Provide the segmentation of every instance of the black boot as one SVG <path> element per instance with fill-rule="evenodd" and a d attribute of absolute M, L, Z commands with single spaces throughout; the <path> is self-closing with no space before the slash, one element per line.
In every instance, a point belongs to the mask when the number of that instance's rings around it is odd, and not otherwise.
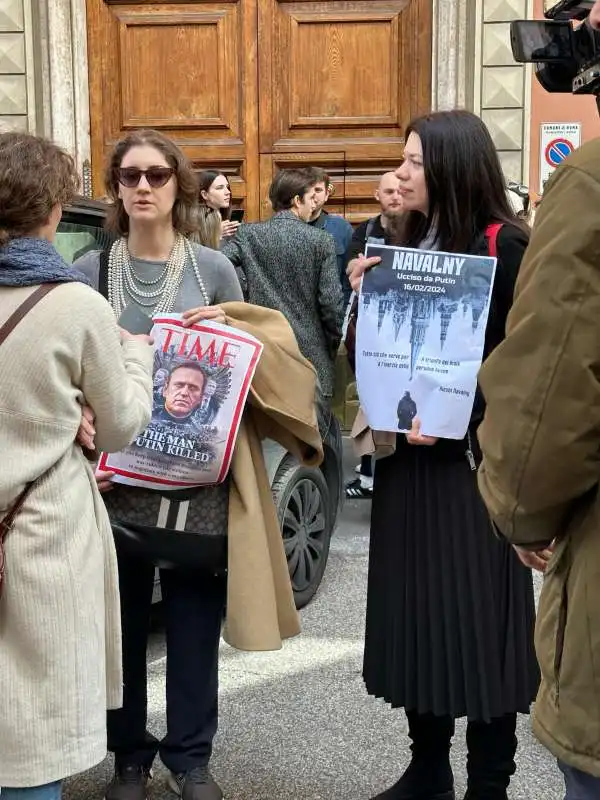
<path fill-rule="evenodd" d="M 467 761 L 468 787 L 464 800 L 507 800 L 507 791 L 511 776 L 515 773 L 516 767 L 514 758 L 517 746 L 516 732 L 516 714 L 509 714 L 496 718 L 489 723 L 479 722 L 469 722 L 467 728 L 467 739 L 468 757 Z"/>
<path fill-rule="evenodd" d="M 407 712 L 412 755 L 411 761 L 398 783 L 371 800 L 454 800 L 453 777 L 449 757 L 451 741 L 454 731 L 454 720 L 448 716 L 441 717 L 430 714 L 420 715 L 414 712 Z"/>

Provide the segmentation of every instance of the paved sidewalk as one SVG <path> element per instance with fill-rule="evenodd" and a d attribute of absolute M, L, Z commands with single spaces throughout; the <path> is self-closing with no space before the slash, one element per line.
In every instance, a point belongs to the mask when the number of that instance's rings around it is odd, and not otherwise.
<path fill-rule="evenodd" d="M 404 715 L 367 696 L 361 676 L 370 502 L 358 501 L 347 504 L 341 526 L 333 540 L 331 556 L 323 586 L 312 604 L 303 613 L 303 634 L 276 653 L 262 654 L 240 653 L 223 644 L 221 659 L 221 723 L 212 768 L 230 800 L 366 800 L 396 780 L 409 759 Z M 511 800 L 562 800 L 560 775 L 550 756 L 531 736 L 527 717 L 520 719 L 519 769 L 511 788 Z M 159 631 L 154 635 L 150 655 L 150 729 L 159 736 L 164 732 L 164 701 L 165 669 L 163 636 Z M 112 771 L 109 759 L 98 768 L 69 782 L 64 800 L 99 800 Z M 458 724 L 453 754 L 459 800 L 465 788 L 464 722 Z M 158 763 L 151 793 L 152 800 L 164 800 L 175 797 L 165 788 L 163 767 Z"/>

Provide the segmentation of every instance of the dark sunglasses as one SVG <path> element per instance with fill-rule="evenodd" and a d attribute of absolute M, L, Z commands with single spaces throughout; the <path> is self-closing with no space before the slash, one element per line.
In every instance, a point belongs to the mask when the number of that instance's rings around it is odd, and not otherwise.
<path fill-rule="evenodd" d="M 135 167 L 122 167 L 117 170 L 118 179 L 119 183 L 128 188 L 134 188 L 138 186 L 141 180 L 142 176 L 145 176 L 148 183 L 151 188 L 160 188 L 166 185 L 175 172 L 175 168 L 164 166 L 153 166 L 145 170 Z"/>

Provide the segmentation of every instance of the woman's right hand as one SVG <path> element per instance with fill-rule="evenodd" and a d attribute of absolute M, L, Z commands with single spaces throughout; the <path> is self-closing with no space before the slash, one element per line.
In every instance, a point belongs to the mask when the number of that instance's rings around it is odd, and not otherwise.
<path fill-rule="evenodd" d="M 412 426 L 411 431 L 405 434 L 408 444 L 413 445 L 417 445 L 432 446 L 436 444 L 439 438 L 421 434 L 421 424 L 419 419 L 415 417 L 412 422 Z"/>
<path fill-rule="evenodd" d="M 545 549 L 537 551 L 531 551 L 516 545 L 513 546 L 521 562 L 530 569 L 544 573 L 552 555 L 554 550 L 554 542 Z"/>
<path fill-rule="evenodd" d="M 360 291 L 360 286 L 362 277 L 365 272 L 381 262 L 381 257 L 373 257 L 367 258 L 361 253 L 358 257 L 353 259 L 348 263 L 346 271 L 352 289 L 357 293 Z"/>
<path fill-rule="evenodd" d="M 85 404 L 82 409 L 82 417 L 76 438 L 78 444 L 85 449 L 90 450 L 94 450 L 95 442 L 95 437 L 96 431 L 94 426 L 95 416 L 93 410 Z"/>
<path fill-rule="evenodd" d="M 221 234 L 223 238 L 226 238 L 234 236 L 238 229 L 240 225 L 238 221 L 224 220 L 221 224 Z"/>
<path fill-rule="evenodd" d="M 114 488 L 112 481 L 115 473 L 110 471 L 104 471 L 97 469 L 95 473 L 95 476 L 98 488 L 101 493 L 106 493 Z"/>

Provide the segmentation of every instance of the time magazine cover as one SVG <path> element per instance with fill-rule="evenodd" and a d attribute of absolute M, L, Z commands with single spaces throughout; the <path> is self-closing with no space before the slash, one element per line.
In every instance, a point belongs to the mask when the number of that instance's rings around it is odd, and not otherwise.
<path fill-rule="evenodd" d="M 153 399 L 152 418 L 148 426 L 129 447 L 118 453 L 101 455 L 99 468 L 116 473 L 113 481 L 135 486 L 173 490 L 223 482 L 228 472 L 241 418 L 253 376 L 262 351 L 262 344 L 252 336 L 225 325 L 208 321 L 188 328 L 184 327 L 178 314 L 156 316 L 151 334 L 154 340 Z"/>

